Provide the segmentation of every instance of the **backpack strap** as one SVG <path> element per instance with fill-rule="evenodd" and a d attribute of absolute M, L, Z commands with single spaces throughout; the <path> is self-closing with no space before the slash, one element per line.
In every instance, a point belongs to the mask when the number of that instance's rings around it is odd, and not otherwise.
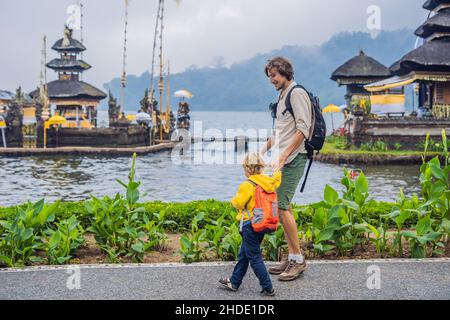
<path fill-rule="evenodd" d="M 292 105 L 291 99 L 292 93 L 295 89 L 300 88 L 298 89 L 303 89 L 308 95 L 309 97 L 309 93 L 302 85 L 298 85 L 298 84 L 292 88 L 288 93 L 285 101 L 286 107 L 285 112 L 284 110 L 282 114 L 285 115 L 288 111 L 293 117 L 295 121 L 295 115 L 293 110 Z"/>
<path fill-rule="evenodd" d="M 285 115 L 287 111 L 291 114 L 295 121 L 295 115 L 293 111 L 291 100 L 291 96 L 294 89 L 298 88 L 302 89 L 307 92 L 308 95 L 310 95 L 308 91 L 301 85 L 298 84 L 292 88 L 287 94 L 287 96 L 285 102 L 286 109 L 284 110 L 282 114 Z M 281 94 L 280 96 L 277 103 L 275 104 L 271 104 L 270 108 L 271 114 L 272 112 L 273 124 L 273 130 L 275 127 L 275 121 L 277 113 L 277 110 L 279 106 L 279 102 L 281 101 Z"/>
<path fill-rule="evenodd" d="M 295 87 L 290 90 L 288 94 L 285 102 L 286 104 L 286 109 L 283 113 L 283 116 L 286 112 L 290 112 L 294 119 L 295 121 L 295 117 L 292 106 L 291 97 L 293 90 L 297 88 L 303 89 L 308 95 L 309 97 L 312 110 L 313 122 L 314 122 L 315 113 L 314 106 L 313 98 L 311 94 L 306 88 L 301 85 L 296 85 Z M 304 179 L 301 189 L 301 193 L 303 193 L 305 188 L 306 184 L 310 171 L 312 165 L 314 160 L 314 154 L 308 153 L 309 162 L 308 166 Z M 308 141 L 309 139 L 305 137 L 305 141 Z"/>
<path fill-rule="evenodd" d="M 297 88 L 303 89 L 307 94 L 309 98 L 311 106 L 313 120 L 312 118 L 313 125 L 314 123 L 315 112 L 314 109 L 314 105 L 311 94 L 304 86 L 300 85 L 296 85 L 295 87 L 290 90 L 288 94 L 285 102 L 286 104 L 286 109 L 283 113 L 283 116 L 286 112 L 290 112 L 294 119 L 295 120 L 296 119 L 294 113 L 292 106 L 291 97 L 293 90 Z M 312 159 L 314 155 L 309 153 L 308 154 L 308 159 Z M 305 137 L 305 142 L 309 141 L 309 138 Z M 313 129 L 311 127 L 310 136 L 312 135 L 312 131 Z"/>
<path fill-rule="evenodd" d="M 246 212 L 249 217 L 250 217 L 250 213 L 247 207 L 251 200 L 251 198 L 250 198 L 245 205 L 244 208 L 241 213 L 241 219 L 239 228 L 240 232 L 242 232 L 244 223 L 244 211 Z M 249 179 L 246 181 L 250 182 L 255 188 L 257 185 L 257 184 Z"/>
<path fill-rule="evenodd" d="M 302 186 L 300 192 L 303 193 L 305 188 L 308 177 L 312 164 L 314 160 L 314 157 L 310 157 L 309 160 L 308 168 L 307 169 Z"/>
<path fill-rule="evenodd" d="M 249 179 L 247 181 L 251 183 L 255 188 L 256 186 L 257 188 L 258 184 Z"/>

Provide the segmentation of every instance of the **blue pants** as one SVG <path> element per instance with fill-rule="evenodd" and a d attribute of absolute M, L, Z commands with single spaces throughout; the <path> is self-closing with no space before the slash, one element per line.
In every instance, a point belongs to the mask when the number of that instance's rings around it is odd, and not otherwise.
<path fill-rule="evenodd" d="M 234 269 L 232 276 L 230 280 L 232 284 L 235 288 L 239 288 L 242 283 L 242 281 L 247 272 L 249 264 L 252 268 L 259 281 L 262 288 L 268 291 L 272 291 L 272 283 L 269 275 L 263 260 L 260 246 L 265 234 L 255 233 L 250 222 L 246 222 L 243 227 L 242 234 L 243 241 L 238 256 L 238 262 Z"/>

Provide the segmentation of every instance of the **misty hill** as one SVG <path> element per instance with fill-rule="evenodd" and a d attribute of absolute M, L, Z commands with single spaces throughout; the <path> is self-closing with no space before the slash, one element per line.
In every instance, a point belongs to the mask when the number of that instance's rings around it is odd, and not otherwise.
<path fill-rule="evenodd" d="M 319 46 L 286 46 L 281 49 L 258 55 L 250 59 L 233 64 L 229 68 L 221 66 L 220 61 L 214 66 L 203 68 L 192 67 L 181 73 L 171 76 L 171 90 L 187 89 L 194 93 L 195 97 L 191 101 L 192 110 L 227 110 L 240 111 L 267 110 L 268 103 L 276 99 L 276 93 L 264 74 L 265 63 L 269 58 L 279 55 L 288 57 L 295 64 L 296 74 L 296 80 L 320 97 L 323 106 L 329 103 L 344 104 L 345 87 L 339 88 L 336 83 L 330 80 L 331 73 L 339 66 L 349 59 L 358 54 L 360 49 L 377 60 L 389 67 L 394 62 L 413 49 L 416 39 L 411 30 L 399 30 L 395 31 L 381 32 L 377 38 L 372 39 L 369 33 L 357 32 L 346 32 L 335 35 L 328 41 Z M 143 96 L 145 88 L 149 87 L 150 79 L 149 73 L 145 72 L 140 76 L 129 76 L 125 104 L 128 110 L 135 111 L 139 108 L 139 101 Z M 120 83 L 118 78 L 104 85 L 106 90 L 111 90 L 117 98 L 120 92 Z M 177 99 L 172 98 L 171 106 L 177 105 Z"/>

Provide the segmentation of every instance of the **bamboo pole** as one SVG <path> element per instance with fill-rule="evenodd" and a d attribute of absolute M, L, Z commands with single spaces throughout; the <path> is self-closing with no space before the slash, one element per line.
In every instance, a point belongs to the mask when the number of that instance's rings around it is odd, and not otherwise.
<path fill-rule="evenodd" d="M 1 127 L 3 128 L 0 128 L 2 132 L 3 147 L 6 149 L 7 147 L 6 139 L 4 129 L 6 128 Z"/>
<path fill-rule="evenodd" d="M 128 9 L 129 1 L 125 0 L 125 17 L 124 32 L 124 36 L 123 57 L 123 70 L 121 78 L 121 99 L 120 112 L 120 116 L 125 109 L 125 90 L 127 82 L 126 66 L 127 52 L 127 44 L 128 22 Z"/>
<path fill-rule="evenodd" d="M 168 61 L 168 72 L 167 76 L 166 93 L 166 107 L 165 122 L 166 120 L 165 126 L 166 132 L 169 133 L 170 131 L 170 61 Z"/>

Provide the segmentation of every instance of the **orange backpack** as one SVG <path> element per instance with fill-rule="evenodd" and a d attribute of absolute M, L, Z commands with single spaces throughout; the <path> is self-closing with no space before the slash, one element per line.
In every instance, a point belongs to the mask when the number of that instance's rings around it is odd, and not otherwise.
<path fill-rule="evenodd" d="M 253 217 L 251 218 L 251 222 L 254 232 L 268 234 L 275 232 L 278 228 L 279 221 L 277 196 L 275 192 L 271 193 L 266 192 L 263 188 L 252 181 L 248 180 L 255 188 L 255 194 L 254 192 L 255 202 L 255 207 L 253 211 Z M 244 220 L 244 215 L 242 212 L 242 215 L 240 227 L 241 231 L 243 226 Z M 251 216 L 247 208 L 248 202 L 245 207 L 245 210 L 249 216 Z"/>

